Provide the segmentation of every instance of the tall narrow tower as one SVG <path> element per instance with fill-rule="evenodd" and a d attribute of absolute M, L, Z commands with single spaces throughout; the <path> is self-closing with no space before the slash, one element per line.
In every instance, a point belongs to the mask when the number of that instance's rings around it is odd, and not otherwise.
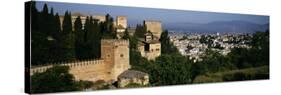
<path fill-rule="evenodd" d="M 153 32 L 151 33 L 159 39 L 161 35 L 162 31 L 162 26 L 160 21 L 148 20 L 147 19 L 144 23 L 146 26 L 147 27 L 147 31 Z"/>
<path fill-rule="evenodd" d="M 117 26 L 122 26 L 123 28 L 127 28 L 127 17 L 125 16 L 117 16 L 116 22 Z"/>
<path fill-rule="evenodd" d="M 117 16 L 116 19 L 115 27 L 116 29 L 117 35 L 116 35 L 118 39 L 122 38 L 124 35 L 124 33 L 127 27 L 127 17 L 125 16 Z"/>
<path fill-rule="evenodd" d="M 101 42 L 101 58 L 104 60 L 105 64 L 109 64 L 110 66 L 108 67 L 112 69 L 111 73 L 112 77 L 112 79 L 116 81 L 118 76 L 119 75 L 123 72 L 129 69 L 130 68 L 129 59 L 129 41 L 127 40 L 108 39 L 107 39 L 103 39 Z"/>

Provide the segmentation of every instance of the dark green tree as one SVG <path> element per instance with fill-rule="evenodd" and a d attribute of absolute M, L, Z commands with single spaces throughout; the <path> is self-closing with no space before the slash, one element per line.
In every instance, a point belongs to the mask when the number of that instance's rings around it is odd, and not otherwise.
<path fill-rule="evenodd" d="M 50 26 L 48 26 L 52 23 L 50 21 L 50 17 L 49 10 L 47 4 L 44 4 L 43 9 L 41 13 L 40 20 L 40 24 L 42 24 L 41 27 L 41 31 L 48 36 L 50 33 Z"/>
<path fill-rule="evenodd" d="M 121 38 L 125 39 L 129 39 L 130 36 L 128 32 L 128 29 L 125 29 L 124 36 Z"/>
<path fill-rule="evenodd" d="M 53 37 L 57 31 L 56 31 L 55 27 L 56 28 L 55 24 L 56 26 L 55 22 L 56 24 L 55 19 L 55 17 L 54 12 L 52 7 L 50 13 L 48 16 L 48 23 L 47 23 L 49 28 L 48 32 L 48 36 L 49 36 Z"/>
<path fill-rule="evenodd" d="M 85 46 L 84 50 L 88 51 L 87 52 L 86 54 L 85 52 L 85 58 L 100 58 L 100 43 L 102 35 L 101 32 L 102 34 L 100 27 L 101 29 L 100 24 L 98 20 L 94 19 L 91 17 L 87 17 L 86 20 L 84 27 L 85 37 Z"/>
<path fill-rule="evenodd" d="M 102 38 L 108 38 L 113 39 L 111 38 L 116 39 L 117 38 L 116 33 L 113 22 L 113 18 L 108 14 L 107 13 L 105 22 L 103 22 L 99 25 L 101 25 L 101 29 L 100 27 L 102 34 Z"/>
<path fill-rule="evenodd" d="M 49 37 L 50 37 L 54 40 L 49 41 L 50 43 L 49 52 L 52 53 L 48 56 L 50 56 L 49 58 L 51 62 L 54 62 L 63 61 L 63 54 L 64 50 L 63 45 L 63 40 L 62 36 L 61 27 L 60 21 L 58 13 L 57 12 L 55 16 L 53 16 L 52 21 L 53 25 L 52 23 L 52 28 L 51 30 L 53 31 L 50 31 L 51 33 Z"/>
<path fill-rule="evenodd" d="M 93 27 L 92 31 L 93 29 L 92 33 L 93 33 L 92 38 L 93 42 L 92 40 L 92 49 L 93 57 L 96 58 L 100 58 L 101 52 L 101 36 L 100 29 L 98 21 L 99 20 L 93 19 L 93 24 L 92 29 Z"/>
<path fill-rule="evenodd" d="M 32 34 L 31 39 L 31 48 L 32 50 L 31 55 L 32 59 L 31 64 L 33 65 L 37 65 L 41 63 L 43 63 L 47 60 L 41 58 L 47 57 L 46 56 L 45 53 L 47 51 L 45 47 L 44 43 L 46 43 L 46 39 L 43 39 L 47 37 L 46 36 L 44 32 L 41 30 L 43 30 L 41 24 L 38 24 L 42 22 L 41 12 L 38 11 L 36 7 L 36 2 L 32 1 L 30 7 L 31 5 L 31 36 Z"/>
<path fill-rule="evenodd" d="M 49 69 L 45 72 L 41 73 L 36 73 L 32 76 L 31 77 L 31 84 L 32 84 L 31 88 L 31 92 L 34 93 L 49 93 L 56 92 L 71 91 L 75 91 L 79 90 L 79 86 L 77 84 L 74 79 L 74 76 L 69 73 L 69 67 L 65 66 L 56 66 Z"/>
<path fill-rule="evenodd" d="M 72 32 L 72 26 L 71 17 L 71 13 L 67 11 L 66 10 L 64 17 L 62 25 L 62 32 L 67 34 L 68 33 Z"/>
<path fill-rule="evenodd" d="M 146 25 L 144 23 L 143 25 L 137 24 L 135 34 L 134 35 L 139 38 L 144 38 L 144 34 L 147 33 Z"/>
<path fill-rule="evenodd" d="M 59 40 L 60 37 L 61 39 L 61 34 L 60 36 L 61 31 L 61 27 L 60 18 L 58 13 L 56 13 L 54 17 L 54 32 L 53 36 L 54 38 Z"/>
<path fill-rule="evenodd" d="M 269 63 L 269 48 L 270 50 L 269 45 L 270 47 L 269 42 L 269 30 L 264 31 L 266 32 L 256 32 L 253 36 L 251 43 L 252 49 L 253 47 L 252 52 L 255 52 L 256 53 L 255 57 L 259 58 L 257 59 L 256 60 L 258 64 L 253 64 L 256 66 L 264 65 L 268 65 Z"/>
<path fill-rule="evenodd" d="M 179 53 L 177 49 L 170 41 L 170 39 L 168 35 L 168 31 L 166 30 L 163 32 L 162 33 L 160 38 L 161 46 L 161 52 L 162 54 L 166 54 Z"/>
<path fill-rule="evenodd" d="M 62 43 L 63 48 L 64 52 L 63 50 L 63 55 L 62 57 L 63 59 L 68 61 L 76 59 L 75 58 L 75 46 L 74 48 L 75 44 L 74 46 L 75 42 L 75 36 L 72 30 L 72 28 L 71 13 L 67 11 L 66 10 L 63 22 L 63 26 L 62 24 L 63 28 L 62 30 L 63 34 L 62 32 L 63 36 L 62 34 L 63 40 L 62 38 L 63 45 Z"/>
<path fill-rule="evenodd" d="M 32 46 L 31 44 L 32 50 L 32 64 L 36 65 L 43 64 L 49 61 L 50 58 L 53 54 L 50 52 L 49 51 L 50 48 L 53 47 L 54 42 L 49 41 L 48 36 L 50 36 L 51 32 L 50 29 L 51 29 L 50 25 L 52 21 L 50 19 L 52 15 L 49 12 L 47 4 L 44 4 L 44 6 L 42 12 L 38 12 L 38 11 L 35 6 L 35 3 L 32 3 L 31 10 L 33 13 L 30 15 L 32 16 L 31 20 L 32 24 L 31 27 L 32 35 L 31 40 Z M 34 21 L 34 25 L 33 23 Z"/>
<path fill-rule="evenodd" d="M 74 24 L 75 41 L 75 50 L 76 58 L 82 60 L 80 59 L 85 59 L 85 50 L 84 52 L 85 44 L 84 35 L 85 35 L 83 30 L 82 27 L 83 27 L 82 22 L 80 16 L 78 16 L 75 21 Z"/>
<path fill-rule="evenodd" d="M 82 32 L 82 24 L 80 16 L 78 16 L 75 21 L 74 24 L 74 30 L 77 34 L 77 32 Z"/>

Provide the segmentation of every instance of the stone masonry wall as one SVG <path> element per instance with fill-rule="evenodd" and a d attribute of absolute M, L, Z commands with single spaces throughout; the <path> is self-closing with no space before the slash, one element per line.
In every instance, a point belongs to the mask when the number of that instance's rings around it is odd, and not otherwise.
<path fill-rule="evenodd" d="M 64 63 L 60 63 L 57 65 L 68 66 L 69 66 L 70 70 L 68 71 L 72 74 L 73 74 L 76 80 L 85 80 L 92 81 L 103 80 L 107 81 L 111 80 L 111 75 L 110 64 L 108 64 L 104 63 L 104 60 L 88 60 L 84 61 L 74 62 Z M 56 64 L 53 64 L 44 66 L 36 67 L 31 68 L 30 73 L 32 75 L 37 72 L 44 72 L 48 69 L 54 66 Z"/>

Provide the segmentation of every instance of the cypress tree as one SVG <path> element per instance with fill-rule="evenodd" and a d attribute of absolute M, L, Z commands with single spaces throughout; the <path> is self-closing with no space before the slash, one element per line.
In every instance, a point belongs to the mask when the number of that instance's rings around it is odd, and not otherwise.
<path fill-rule="evenodd" d="M 85 54 L 84 51 L 84 32 L 82 30 L 82 24 L 80 16 L 78 16 L 75 21 L 74 24 L 75 38 L 75 50 L 76 58 L 80 59 L 84 59 Z"/>
<path fill-rule="evenodd" d="M 171 43 L 169 39 L 170 39 L 168 35 L 168 31 L 166 29 L 161 35 L 160 39 L 159 39 L 161 43 L 161 53 L 164 54 L 179 54 L 179 52 L 175 46 Z"/>
<path fill-rule="evenodd" d="M 84 41 L 88 40 L 87 39 L 87 35 L 89 34 L 90 20 L 88 16 L 87 15 L 86 20 L 84 26 L 84 30 L 85 34 L 84 37 Z"/>
<path fill-rule="evenodd" d="M 67 33 L 72 32 L 72 26 L 71 17 L 71 13 L 68 13 L 68 11 L 66 11 L 64 17 L 63 24 L 62 28 L 63 26 L 63 33 Z"/>
<path fill-rule="evenodd" d="M 128 29 L 126 29 L 123 37 L 121 38 L 125 39 L 129 39 L 130 35 L 129 37 Z"/>
<path fill-rule="evenodd" d="M 55 44 L 53 48 L 49 51 L 53 51 L 55 53 L 51 56 L 53 56 L 53 61 L 58 62 L 58 61 L 62 61 L 63 59 L 61 58 L 65 57 L 63 55 L 64 48 L 63 50 L 63 38 L 61 33 L 61 29 L 60 18 L 57 12 L 54 17 L 53 15 L 53 19 L 52 23 L 53 21 L 52 30 L 52 36 L 55 40 Z M 52 15 L 52 12 L 51 13 Z"/>
<path fill-rule="evenodd" d="M 103 28 L 100 28 L 103 33 L 102 32 L 102 37 L 105 38 L 117 38 L 116 33 L 113 22 L 113 18 L 108 14 L 106 15 L 106 19 L 104 23 L 101 23 L 101 27 Z"/>
<path fill-rule="evenodd" d="M 63 54 L 63 59 L 68 61 L 70 60 L 74 60 L 75 58 L 75 52 L 74 47 L 75 37 L 73 31 L 72 33 L 72 28 L 71 13 L 67 11 L 66 10 L 63 22 L 63 37 L 62 35 L 63 39 L 63 50 L 64 48 L 63 52 L 64 56 Z"/>
<path fill-rule="evenodd" d="M 48 21 L 49 31 L 48 29 L 48 34 L 54 38 L 56 32 L 57 32 L 55 28 L 56 28 L 55 23 L 56 23 L 55 18 L 54 11 L 53 13 L 53 8 L 51 8 L 51 11 L 48 18 L 49 20 Z"/>
<path fill-rule="evenodd" d="M 93 39 L 94 37 L 93 42 L 93 50 L 94 58 L 99 58 L 100 56 L 100 52 L 101 48 L 100 50 L 101 45 L 100 41 L 101 43 L 101 37 L 100 28 L 98 22 L 98 20 L 94 20 L 93 25 Z"/>
<path fill-rule="evenodd" d="M 44 16 L 47 16 L 48 14 L 48 7 L 46 3 L 45 3 L 43 7 L 42 14 L 44 14 Z"/>
<path fill-rule="evenodd" d="M 49 29 L 49 25 L 48 27 L 49 23 L 48 25 L 49 19 L 49 13 L 47 12 L 49 12 L 47 4 L 44 4 L 43 11 L 42 9 L 40 20 L 41 27 L 40 32 L 41 30 L 44 34 L 48 34 L 46 33 L 50 31 L 48 31 Z"/>
<path fill-rule="evenodd" d="M 95 46 L 94 48 L 95 44 L 95 38 L 96 40 L 95 34 L 94 25 L 92 16 L 90 16 L 89 23 L 89 31 L 87 35 L 88 36 L 87 39 L 87 45 L 90 50 L 89 51 L 90 55 L 89 53 L 89 58 L 95 58 Z"/>
<path fill-rule="evenodd" d="M 136 31 L 134 35 L 139 38 L 144 38 L 144 34 L 148 31 L 146 31 L 146 26 L 144 24 L 143 26 L 139 24 L 136 26 Z"/>
<path fill-rule="evenodd" d="M 61 25 L 60 18 L 57 12 L 56 15 L 54 17 L 54 29 L 55 33 L 54 38 L 57 39 L 61 36 L 59 35 L 61 32 Z"/>
<path fill-rule="evenodd" d="M 82 30 L 82 24 L 80 16 L 78 16 L 75 21 L 74 24 L 74 31 L 77 32 L 81 32 Z"/>
<path fill-rule="evenodd" d="M 84 55 L 82 55 L 83 59 L 85 58 L 86 59 L 90 58 L 90 53 L 89 52 L 91 49 L 89 45 L 89 41 L 90 29 L 91 25 L 90 27 L 90 19 L 87 15 L 86 20 L 84 26 L 84 30 L 83 41 L 83 45 L 82 46 L 84 47 L 82 52 L 80 52 Z"/>

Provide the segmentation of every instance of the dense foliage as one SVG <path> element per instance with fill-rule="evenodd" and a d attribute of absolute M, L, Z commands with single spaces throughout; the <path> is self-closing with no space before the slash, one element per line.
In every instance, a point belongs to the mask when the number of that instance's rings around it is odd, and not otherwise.
<path fill-rule="evenodd" d="M 69 67 L 65 66 L 54 66 L 46 71 L 46 72 L 39 73 L 35 73 L 31 78 L 31 82 L 32 86 L 31 87 L 31 92 L 34 93 L 48 93 L 55 92 L 72 91 L 76 91 L 85 89 L 91 87 L 92 83 L 88 81 L 76 81 L 74 80 L 74 76 L 69 73 Z"/>
<path fill-rule="evenodd" d="M 144 22 L 143 20 L 143 25 L 139 24 L 136 25 L 136 28 L 134 36 L 138 38 L 144 38 L 145 35 L 144 34 L 148 32 L 147 29 L 146 24 L 145 26 Z"/>
<path fill-rule="evenodd" d="M 100 44 L 102 38 L 116 38 L 115 28 L 113 26 L 113 18 L 107 13 L 105 22 L 101 22 L 96 19 L 90 16 L 87 17 L 85 23 L 82 23 L 80 15 L 74 20 L 74 25 L 72 25 L 72 19 L 71 12 L 67 11 L 64 13 L 62 24 L 60 21 L 60 17 L 58 13 L 54 14 L 53 9 L 49 10 L 47 4 L 45 4 L 42 11 L 38 11 L 35 6 L 35 2 L 31 2 L 31 32 L 32 37 L 31 38 L 31 47 L 32 65 L 43 65 L 47 63 L 66 61 L 81 60 L 87 59 L 100 58 Z"/>
<path fill-rule="evenodd" d="M 164 54 L 171 54 L 178 53 L 179 54 L 178 50 L 177 49 L 170 41 L 169 34 L 168 36 L 168 31 L 166 30 L 164 31 L 163 31 L 160 38 L 161 46 L 161 53 Z"/>

